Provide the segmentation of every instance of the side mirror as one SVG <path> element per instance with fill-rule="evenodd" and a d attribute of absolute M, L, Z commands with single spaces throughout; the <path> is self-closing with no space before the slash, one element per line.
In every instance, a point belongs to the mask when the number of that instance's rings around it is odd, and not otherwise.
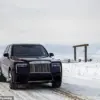
<path fill-rule="evenodd" d="M 53 53 L 49 53 L 50 58 L 51 57 L 55 55 Z"/>
<path fill-rule="evenodd" d="M 9 57 L 9 54 L 8 53 L 4 53 L 3 57 L 4 56 L 5 57 Z"/>

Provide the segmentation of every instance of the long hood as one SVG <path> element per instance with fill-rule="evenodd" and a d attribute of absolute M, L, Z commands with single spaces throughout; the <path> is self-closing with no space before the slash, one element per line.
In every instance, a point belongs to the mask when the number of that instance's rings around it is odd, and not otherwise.
<path fill-rule="evenodd" d="M 58 59 L 48 57 L 42 58 L 44 57 L 32 58 L 18 58 L 20 57 L 16 58 L 18 57 L 14 58 L 16 57 L 12 58 L 13 60 L 18 61 L 30 61 L 28 62 L 33 61 L 61 61 Z"/>

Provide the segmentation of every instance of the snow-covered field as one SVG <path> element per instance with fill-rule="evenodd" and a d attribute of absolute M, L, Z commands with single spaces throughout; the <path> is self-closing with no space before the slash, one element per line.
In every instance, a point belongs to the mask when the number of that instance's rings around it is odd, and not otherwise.
<path fill-rule="evenodd" d="M 90 62 L 92 63 L 88 62 L 90 63 L 69 63 L 63 64 L 63 81 L 62 85 L 60 89 L 51 89 L 49 86 L 49 85 L 34 86 L 32 89 L 26 89 L 10 90 L 9 87 L 8 83 L 0 83 L 0 95 L 9 96 L 14 96 L 15 100 L 50 100 L 54 99 L 59 100 L 91 100 L 100 100 L 100 68 L 100 63 Z"/>
<path fill-rule="evenodd" d="M 95 63 L 97 62 L 90 62 L 86 63 L 82 62 L 83 63 L 70 63 L 66 64 L 68 63 L 64 64 L 63 63 L 63 68 L 64 68 L 66 72 L 63 73 L 65 73 L 69 76 L 78 77 L 78 78 L 91 80 L 92 79 L 100 79 L 100 63 L 99 62 Z"/>
<path fill-rule="evenodd" d="M 64 73 L 63 74 L 63 83 L 67 85 L 66 86 L 67 91 L 71 91 L 70 92 L 75 94 L 77 95 L 81 95 L 91 100 L 100 100 L 100 63 L 93 62 L 89 63 L 91 62 L 87 63 L 76 63 L 72 64 L 72 63 L 67 64 L 63 64 Z"/>

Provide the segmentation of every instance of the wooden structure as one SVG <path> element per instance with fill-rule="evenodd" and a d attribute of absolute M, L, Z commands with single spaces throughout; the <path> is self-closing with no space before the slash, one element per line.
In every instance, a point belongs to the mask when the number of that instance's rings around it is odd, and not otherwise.
<path fill-rule="evenodd" d="M 84 47 L 85 50 L 84 55 L 85 59 L 84 57 L 86 63 L 87 61 L 87 46 L 89 46 L 89 44 L 82 44 L 80 45 L 75 45 L 73 46 L 74 50 L 74 60 L 76 61 L 77 60 L 76 55 L 77 55 L 76 52 L 76 48 L 79 47 Z"/>

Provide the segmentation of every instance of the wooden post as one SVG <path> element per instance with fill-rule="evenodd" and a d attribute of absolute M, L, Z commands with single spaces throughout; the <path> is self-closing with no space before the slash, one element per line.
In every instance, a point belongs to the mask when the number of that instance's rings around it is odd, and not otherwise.
<path fill-rule="evenodd" d="M 85 47 L 85 62 L 87 62 L 87 46 L 83 46 Z"/>
<path fill-rule="evenodd" d="M 76 61 L 77 60 L 76 57 L 76 47 L 74 47 L 74 60 Z"/>

